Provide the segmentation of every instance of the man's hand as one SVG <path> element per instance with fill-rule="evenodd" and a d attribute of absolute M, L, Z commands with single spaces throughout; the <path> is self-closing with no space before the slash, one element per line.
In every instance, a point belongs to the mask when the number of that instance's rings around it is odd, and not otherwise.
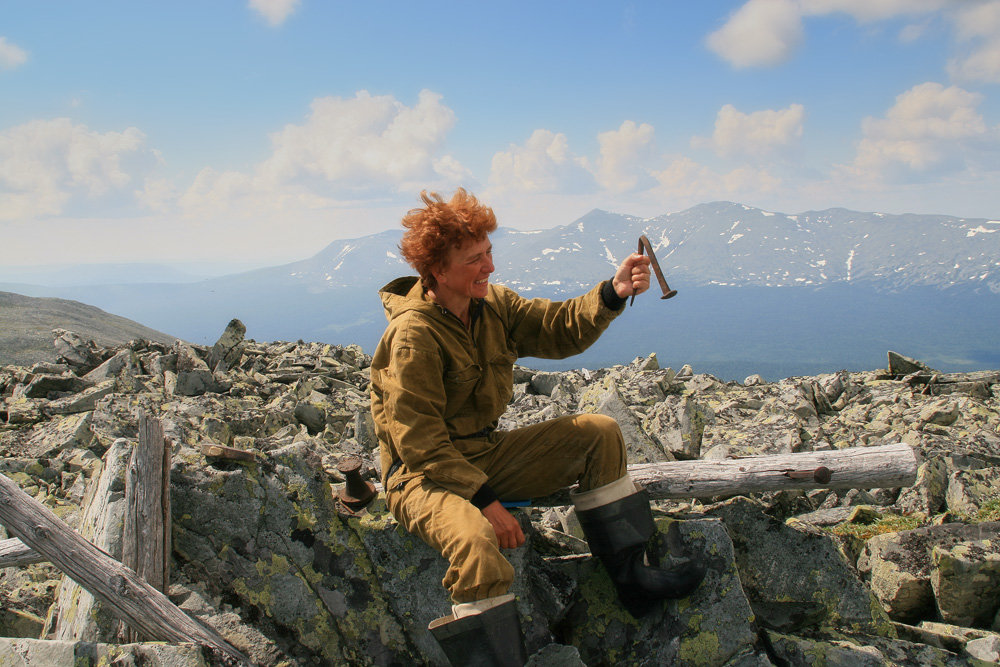
<path fill-rule="evenodd" d="M 612 282 L 614 288 L 619 297 L 624 299 L 634 294 L 641 294 L 649 288 L 650 282 L 650 259 L 646 256 L 637 253 L 633 253 L 622 262 L 615 275 Z"/>
<path fill-rule="evenodd" d="M 481 510 L 482 514 L 488 519 L 494 530 L 501 548 L 513 548 L 521 546 L 525 541 L 525 537 L 519 523 L 503 505 L 497 500 Z"/>

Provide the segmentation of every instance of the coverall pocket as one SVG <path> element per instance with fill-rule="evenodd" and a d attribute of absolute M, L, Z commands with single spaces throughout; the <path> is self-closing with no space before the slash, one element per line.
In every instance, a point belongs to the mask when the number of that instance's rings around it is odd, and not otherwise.
<path fill-rule="evenodd" d="M 473 364 L 460 369 L 448 371 L 444 378 L 445 391 L 448 399 L 446 413 L 451 414 L 465 404 L 482 377 L 482 370 L 480 366 Z"/>
<path fill-rule="evenodd" d="M 482 410 L 498 410 L 503 411 L 503 406 L 506 406 L 513 394 L 513 366 L 517 359 L 517 355 L 513 351 L 506 349 L 489 359 L 488 364 L 488 372 L 490 376 L 490 385 L 495 388 L 492 396 L 487 396 L 487 404 L 478 406 Z"/>

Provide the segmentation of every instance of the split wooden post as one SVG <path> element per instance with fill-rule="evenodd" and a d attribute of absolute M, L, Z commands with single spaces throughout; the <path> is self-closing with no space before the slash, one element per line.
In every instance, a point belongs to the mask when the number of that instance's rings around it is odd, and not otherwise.
<path fill-rule="evenodd" d="M 134 572 L 79 535 L 63 522 L 49 509 L 28 495 L 12 480 L 0 473 L 0 521 L 7 530 L 82 586 L 120 618 L 139 631 L 158 640 L 177 643 L 194 642 L 222 651 L 241 663 L 250 664 L 249 659 L 206 624 L 189 616 L 169 600 L 166 595 L 152 587 Z"/>
<path fill-rule="evenodd" d="M 171 451 L 165 440 L 161 422 L 142 412 L 139 417 L 139 433 L 138 444 L 134 449 L 126 472 L 125 509 L 122 542 L 122 564 L 131 569 L 157 590 L 166 593 L 169 583 L 169 558 L 171 539 L 170 492 L 169 480 Z M 132 642 L 140 639 L 134 629 L 125 627 L 122 631 L 125 641 Z"/>

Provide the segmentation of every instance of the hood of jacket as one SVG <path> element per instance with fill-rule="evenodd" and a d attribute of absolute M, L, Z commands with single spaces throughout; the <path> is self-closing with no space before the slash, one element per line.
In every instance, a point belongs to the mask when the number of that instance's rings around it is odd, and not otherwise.
<path fill-rule="evenodd" d="M 381 288 L 379 292 L 387 320 L 391 321 L 403 313 L 413 310 L 432 312 L 439 309 L 434 302 L 425 297 L 425 292 L 421 279 L 415 276 L 405 276 L 393 280 Z"/>

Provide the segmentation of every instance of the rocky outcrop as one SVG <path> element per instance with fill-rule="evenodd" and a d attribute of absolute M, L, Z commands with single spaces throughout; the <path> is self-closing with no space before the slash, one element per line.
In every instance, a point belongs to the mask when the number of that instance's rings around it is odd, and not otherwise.
<path fill-rule="evenodd" d="M 729 665 L 803 664 L 819 654 L 830 664 L 973 664 L 996 651 L 997 615 L 1000 440 L 1000 376 L 946 377 L 897 354 L 885 370 L 727 384 L 705 374 L 660 368 L 654 355 L 614 368 L 557 372 L 516 368 L 514 398 L 500 425 L 506 429 L 578 411 L 607 413 L 621 423 L 633 463 L 815 451 L 906 442 L 921 454 L 918 481 L 908 489 L 782 491 L 745 497 L 655 503 L 662 554 L 669 559 L 680 537 L 709 567 L 705 582 L 687 599 L 666 602 L 640 621 L 624 612 L 604 571 L 588 552 L 570 508 L 527 508 L 517 512 L 529 541 L 508 554 L 519 574 L 514 586 L 532 664 Z M 55 332 L 59 362 L 0 369 L 0 471 L 113 557 L 120 548 L 122 463 L 136 443 L 140 412 L 159 419 L 171 446 L 172 556 L 169 598 L 262 665 L 361 664 L 443 664 L 444 657 L 426 631 L 427 623 L 450 608 L 441 584 L 446 564 L 437 553 L 399 527 L 378 496 L 364 511 L 352 511 L 337 500 L 344 480 L 336 465 L 346 456 L 360 457 L 371 480 L 379 479 L 369 404 L 369 358 L 356 346 L 246 340 L 244 326 L 234 319 L 213 347 L 135 341 L 109 350 L 64 331 Z M 179 665 L 215 664 L 219 657 L 182 647 L 162 656 L 149 644 L 118 644 L 118 622 L 45 561 L 0 570 L 0 637 L 0 661 L 13 654 L 25 665 L 94 664 L 112 660 Z"/>

